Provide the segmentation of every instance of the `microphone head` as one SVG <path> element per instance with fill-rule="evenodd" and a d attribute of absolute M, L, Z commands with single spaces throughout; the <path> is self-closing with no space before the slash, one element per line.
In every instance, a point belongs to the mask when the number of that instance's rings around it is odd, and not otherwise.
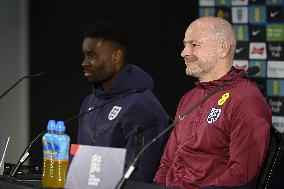
<path fill-rule="evenodd" d="M 259 67 L 257 66 L 253 66 L 255 67 L 249 67 L 245 73 L 245 75 L 250 76 L 248 75 L 253 75 L 259 72 Z"/>
<path fill-rule="evenodd" d="M 51 75 L 51 74 L 45 71 L 41 71 L 43 72 L 40 72 L 34 75 L 31 75 L 31 77 L 50 77 Z"/>

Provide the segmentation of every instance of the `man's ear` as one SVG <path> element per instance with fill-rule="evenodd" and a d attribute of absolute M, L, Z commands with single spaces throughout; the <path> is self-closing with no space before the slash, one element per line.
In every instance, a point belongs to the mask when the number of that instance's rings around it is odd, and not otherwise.
<path fill-rule="evenodd" d="M 230 52 L 231 48 L 231 43 L 230 45 L 229 41 L 225 40 L 221 43 L 220 52 L 220 58 L 222 59 L 228 56 Z"/>
<path fill-rule="evenodd" d="M 123 51 L 119 48 L 117 49 L 113 52 L 112 56 L 114 63 L 117 63 L 115 64 L 122 62 L 123 60 Z"/>

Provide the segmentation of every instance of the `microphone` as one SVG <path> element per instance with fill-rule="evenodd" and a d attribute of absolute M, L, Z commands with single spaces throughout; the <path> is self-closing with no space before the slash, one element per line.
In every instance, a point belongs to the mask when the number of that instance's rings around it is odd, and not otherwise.
<path fill-rule="evenodd" d="M 82 113 L 77 115 L 70 118 L 63 122 L 66 124 L 87 114 L 104 106 L 110 103 L 119 99 L 135 93 L 142 93 L 148 89 L 147 87 L 141 87 L 139 88 L 135 88 L 131 90 L 125 92 L 119 95 L 112 98 L 108 101 L 100 105 L 91 107 L 88 111 Z M 35 139 L 31 141 L 27 147 L 25 149 L 19 160 L 18 160 L 16 164 L 13 168 L 8 177 L 10 178 L 14 178 L 16 176 L 17 172 L 22 165 L 26 160 L 29 157 L 30 153 L 29 154 L 30 149 L 35 141 L 47 132 L 45 131 L 43 131 L 35 137 Z M 40 77 L 42 76 L 44 72 L 40 73 L 35 75 L 39 75 L 35 77 Z"/>
<path fill-rule="evenodd" d="M 253 66 L 255 67 L 249 67 L 245 73 L 243 74 L 246 76 L 254 75 L 255 74 L 259 72 L 260 70 L 258 66 Z"/>
<path fill-rule="evenodd" d="M 51 75 L 47 72 L 41 72 L 33 75 L 27 75 L 22 77 L 16 82 L 8 89 L 0 96 L 0 100 L 1 99 L 10 91 L 23 80 L 27 78 L 31 78 L 42 77 L 47 77 Z"/>
<path fill-rule="evenodd" d="M 51 74 L 45 71 L 41 71 L 43 72 L 40 72 L 34 75 L 30 75 L 29 77 L 50 77 L 51 75 Z"/>
<path fill-rule="evenodd" d="M 136 165 L 140 157 L 146 149 L 154 143 L 161 137 L 174 127 L 175 125 L 181 121 L 197 107 L 201 105 L 203 103 L 209 98 L 217 92 L 228 83 L 236 79 L 241 76 L 246 76 L 254 74 L 258 72 L 260 68 L 256 67 L 250 67 L 247 71 L 243 71 L 238 74 L 235 76 L 223 82 L 213 90 L 194 104 L 194 105 L 190 107 L 183 113 L 175 118 L 175 119 L 172 124 L 171 124 L 159 134 L 146 144 L 135 157 L 131 164 L 129 165 L 124 174 L 119 181 L 115 189 L 121 189 L 123 186 L 126 180 L 131 176 L 133 172 L 136 168 Z"/>
<path fill-rule="evenodd" d="M 85 112 L 77 115 L 65 121 L 65 123 L 67 123 L 71 121 L 87 114 L 90 112 L 102 107 L 105 106 L 105 105 L 117 100 L 121 98 L 129 95 L 135 93 L 142 93 L 147 90 L 147 87 L 143 87 L 139 88 L 135 88 L 131 90 L 127 91 L 123 93 L 122 94 L 110 99 L 110 100 L 98 106 L 94 106 L 88 109 L 89 110 Z"/>

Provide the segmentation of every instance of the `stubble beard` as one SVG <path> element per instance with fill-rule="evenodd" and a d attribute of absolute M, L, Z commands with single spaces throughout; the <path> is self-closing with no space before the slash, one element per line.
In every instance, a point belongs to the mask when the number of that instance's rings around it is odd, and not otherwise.
<path fill-rule="evenodd" d="M 191 76 L 196 78 L 200 78 L 198 77 L 199 75 L 200 69 L 199 67 L 195 65 L 191 65 L 191 66 L 186 65 L 186 71 L 185 69 L 186 75 Z M 195 62 L 191 62 L 190 64 L 198 64 L 196 60 Z"/>

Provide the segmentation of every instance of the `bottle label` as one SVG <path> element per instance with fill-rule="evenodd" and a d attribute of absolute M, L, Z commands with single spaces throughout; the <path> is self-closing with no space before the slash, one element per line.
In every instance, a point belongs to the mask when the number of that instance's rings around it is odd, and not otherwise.
<path fill-rule="evenodd" d="M 54 140 L 54 149 L 52 155 L 54 160 L 68 160 L 69 158 L 69 149 L 70 139 L 68 135 L 55 135 Z"/>
<path fill-rule="evenodd" d="M 42 139 L 43 145 L 43 155 L 44 159 L 49 159 L 51 158 L 55 160 L 68 160 L 69 158 L 69 149 L 70 139 L 68 135 L 64 135 L 50 134 L 48 133 L 44 135 Z"/>
<path fill-rule="evenodd" d="M 52 158 L 52 152 L 54 151 L 54 147 L 53 138 L 51 134 L 48 133 L 44 135 L 42 139 L 43 147 L 43 155 L 44 159 L 47 159 Z"/>

